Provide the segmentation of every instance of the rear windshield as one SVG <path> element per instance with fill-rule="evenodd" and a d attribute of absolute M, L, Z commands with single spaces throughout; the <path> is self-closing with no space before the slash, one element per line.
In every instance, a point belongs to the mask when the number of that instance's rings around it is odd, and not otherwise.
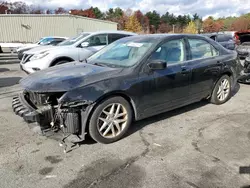
<path fill-rule="evenodd" d="M 217 41 L 220 42 L 225 42 L 233 40 L 233 36 L 229 35 L 217 35 Z"/>

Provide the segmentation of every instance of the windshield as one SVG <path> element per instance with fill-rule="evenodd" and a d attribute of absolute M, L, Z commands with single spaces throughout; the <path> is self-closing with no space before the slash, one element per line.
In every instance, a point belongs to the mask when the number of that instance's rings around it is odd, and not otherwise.
<path fill-rule="evenodd" d="M 119 40 L 115 42 L 114 42 L 101 50 L 86 60 L 90 63 L 96 63 L 109 66 L 129 67 L 132 66 L 138 62 L 145 54 L 154 44 L 154 42 L 152 41 L 147 40 L 143 39 L 145 40 Z"/>
<path fill-rule="evenodd" d="M 43 38 L 43 39 L 39 41 L 39 45 L 43 45 L 48 43 L 49 42 L 54 40 L 54 38 Z"/>
<path fill-rule="evenodd" d="M 77 42 L 81 40 L 87 36 L 89 35 L 89 33 L 86 33 L 79 35 L 70 39 L 68 39 L 64 41 L 57 45 L 60 46 L 65 46 L 72 45 Z"/>

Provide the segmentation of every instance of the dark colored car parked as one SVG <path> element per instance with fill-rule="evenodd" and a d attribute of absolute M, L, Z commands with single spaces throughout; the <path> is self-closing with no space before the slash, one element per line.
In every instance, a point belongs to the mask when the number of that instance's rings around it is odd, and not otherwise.
<path fill-rule="evenodd" d="M 85 63 L 77 62 L 69 63 L 53 67 L 33 74 L 20 81 L 24 91 L 14 98 L 12 104 L 14 112 L 20 116 L 29 123 L 36 123 L 32 128 L 44 133 L 48 131 L 61 131 L 76 138 L 75 142 L 84 140 L 86 134 L 90 134 L 93 139 L 101 143 L 112 143 L 122 138 L 134 120 L 139 120 L 205 99 L 209 99 L 214 104 L 222 104 L 230 99 L 232 90 L 237 82 L 242 66 L 238 61 L 236 52 L 227 50 L 211 39 L 197 35 L 184 35 L 141 35 L 123 38 L 109 45 L 87 59 Z"/>
<path fill-rule="evenodd" d="M 204 34 L 204 36 L 206 36 L 221 44 L 224 47 L 230 50 L 235 50 L 236 46 L 236 41 L 235 41 L 233 36 L 229 34 L 222 34 L 214 33 L 210 33 L 208 34 Z"/>

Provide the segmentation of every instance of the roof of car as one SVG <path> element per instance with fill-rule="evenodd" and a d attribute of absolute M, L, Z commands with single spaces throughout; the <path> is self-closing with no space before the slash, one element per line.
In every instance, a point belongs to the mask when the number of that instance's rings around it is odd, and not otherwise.
<path fill-rule="evenodd" d="M 181 34 L 175 33 L 177 34 L 148 34 L 138 35 L 132 36 L 129 38 L 133 37 L 131 38 L 148 38 L 155 39 L 153 38 L 161 39 L 170 37 L 175 36 L 194 36 L 205 37 L 197 34 Z"/>
<path fill-rule="evenodd" d="M 102 34 L 106 33 L 121 34 L 134 35 L 138 35 L 135 33 L 126 31 L 118 30 L 105 30 L 103 31 L 88 32 L 84 32 L 81 34 L 86 34 L 84 33 L 91 34 Z"/>
<path fill-rule="evenodd" d="M 67 39 L 68 37 L 55 36 L 47 36 L 45 37 L 41 37 L 44 38 L 58 38 Z"/>

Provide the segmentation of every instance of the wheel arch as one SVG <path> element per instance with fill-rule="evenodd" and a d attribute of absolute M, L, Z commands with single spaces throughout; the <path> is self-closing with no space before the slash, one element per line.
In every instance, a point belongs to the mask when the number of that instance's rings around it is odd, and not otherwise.
<path fill-rule="evenodd" d="M 214 81 L 213 86 L 210 94 L 209 97 L 211 96 L 214 89 L 217 83 L 220 79 L 221 77 L 225 75 L 229 76 L 230 80 L 231 78 L 231 84 L 233 81 L 233 73 L 228 70 L 227 70 L 223 72 L 222 72 L 215 82 Z M 231 86 L 232 88 L 232 83 Z"/>
<path fill-rule="evenodd" d="M 136 106 L 133 99 L 130 96 L 125 93 L 121 91 L 112 91 L 114 92 L 110 92 L 98 98 L 95 102 L 93 106 L 90 110 L 88 114 L 86 123 L 85 128 L 85 132 L 88 132 L 89 126 L 89 122 L 92 115 L 94 111 L 100 102 L 101 102 L 109 98 L 114 97 L 118 97 L 116 96 L 124 98 L 129 104 L 131 107 L 133 116 L 132 118 L 133 120 L 137 120 L 138 115 L 137 112 Z"/>
<path fill-rule="evenodd" d="M 234 79 L 233 74 L 231 71 L 227 70 L 226 70 L 223 72 L 222 73 L 220 77 L 216 82 L 217 83 L 220 78 L 224 75 L 230 76 L 229 77 L 231 81 L 231 88 L 232 88 L 234 84 L 232 83 L 234 83 Z"/>
<path fill-rule="evenodd" d="M 58 57 L 53 60 L 50 65 L 50 67 L 53 66 L 59 61 L 66 60 L 73 61 L 75 60 L 70 57 L 66 56 L 60 56 L 62 57 Z"/>

